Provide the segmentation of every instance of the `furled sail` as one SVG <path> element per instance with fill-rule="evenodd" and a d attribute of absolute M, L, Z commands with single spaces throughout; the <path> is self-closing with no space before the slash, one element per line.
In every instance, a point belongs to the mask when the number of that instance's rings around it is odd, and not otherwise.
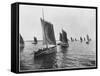
<path fill-rule="evenodd" d="M 56 45 L 56 42 L 54 33 L 53 24 L 52 24 L 49 22 L 48 22 L 41 18 L 41 20 L 40 18 L 41 22 L 43 33 L 43 44 L 47 44 L 45 45 L 51 44 Z"/>

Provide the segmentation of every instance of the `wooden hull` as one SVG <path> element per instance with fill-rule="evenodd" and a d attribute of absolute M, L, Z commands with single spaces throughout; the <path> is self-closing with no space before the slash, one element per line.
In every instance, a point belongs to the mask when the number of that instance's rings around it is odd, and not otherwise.
<path fill-rule="evenodd" d="M 62 46 L 60 47 L 65 47 L 65 48 L 69 47 L 69 44 L 67 43 L 60 43 L 56 44 Z"/>
<path fill-rule="evenodd" d="M 51 54 L 56 52 L 55 47 L 56 46 L 50 48 L 46 48 L 40 49 L 38 51 L 34 53 L 34 57 L 41 57 L 42 56 Z"/>
<path fill-rule="evenodd" d="M 69 44 L 64 44 L 60 46 L 62 47 L 66 48 L 69 47 Z"/>

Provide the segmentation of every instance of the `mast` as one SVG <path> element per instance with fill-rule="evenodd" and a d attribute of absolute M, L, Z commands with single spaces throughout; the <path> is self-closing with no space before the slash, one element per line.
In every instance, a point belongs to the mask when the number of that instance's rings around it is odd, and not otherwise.
<path fill-rule="evenodd" d="M 43 20 L 44 22 L 44 11 L 42 7 L 42 12 Z M 46 38 L 45 29 L 44 30 L 44 34 L 46 40 Z M 48 48 L 48 45 L 46 41 L 46 48 Z M 44 23 L 44 25 L 45 25 L 45 24 Z"/>
<path fill-rule="evenodd" d="M 44 21 L 44 12 L 42 7 L 42 15 Z"/>

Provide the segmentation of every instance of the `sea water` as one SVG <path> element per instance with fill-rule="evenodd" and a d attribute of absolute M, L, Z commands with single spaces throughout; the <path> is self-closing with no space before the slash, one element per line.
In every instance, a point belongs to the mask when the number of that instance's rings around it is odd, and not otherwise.
<path fill-rule="evenodd" d="M 35 58 L 34 53 L 34 52 L 38 51 L 38 49 L 43 47 L 42 41 L 38 41 L 38 44 L 31 44 L 34 42 L 30 41 L 26 41 L 25 44 L 24 48 L 22 49 L 20 49 L 19 55 L 20 59 L 19 57 L 19 62 L 20 66 L 19 64 L 20 71 L 29 71 L 44 70 L 49 70 L 62 69 L 66 69 L 81 68 L 85 68 L 96 67 L 96 46 L 95 41 L 92 41 L 88 44 L 87 45 L 85 41 L 82 42 L 78 41 L 70 42 L 72 41 L 67 42 L 69 43 L 69 47 L 65 48 L 64 48 L 59 45 L 56 46 L 54 50 L 56 51 L 55 53 L 44 55 L 43 56 L 39 58 Z"/>

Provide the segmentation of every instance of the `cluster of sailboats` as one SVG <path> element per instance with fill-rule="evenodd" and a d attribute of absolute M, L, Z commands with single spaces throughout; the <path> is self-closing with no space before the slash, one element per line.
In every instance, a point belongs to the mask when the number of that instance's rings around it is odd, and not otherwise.
<path fill-rule="evenodd" d="M 40 18 L 42 28 L 43 40 L 43 46 L 44 44 L 43 48 L 39 48 L 38 51 L 37 50 L 34 54 L 36 57 L 41 56 L 46 54 L 50 54 L 55 52 L 55 50 L 53 50 L 57 45 L 65 48 L 69 47 L 69 42 L 68 44 L 69 39 L 67 38 L 67 34 L 65 30 L 63 29 L 62 28 L 62 32 L 59 33 L 59 41 L 61 42 L 57 43 L 56 42 L 54 31 L 53 24 L 43 19 L 45 18 L 43 17 L 44 18 Z M 21 46 L 24 45 L 24 41 L 21 35 L 20 36 L 20 42 Z M 34 45 L 38 44 L 38 41 L 36 37 L 34 37 L 34 42 L 31 44 L 36 44 Z M 89 37 L 89 35 L 87 35 L 87 42 L 86 42 L 88 45 L 91 40 Z M 72 38 L 70 38 L 72 42 L 75 41 L 77 41 L 76 37 L 75 39 L 71 37 Z M 81 43 L 83 40 L 83 39 L 81 36 L 80 39 Z M 86 40 L 85 38 L 84 40 Z"/>
<path fill-rule="evenodd" d="M 84 37 L 85 38 L 80 37 L 79 40 L 75 38 L 72 38 L 71 36 L 70 40 L 71 42 L 78 41 L 82 42 L 86 42 L 86 44 L 89 44 L 91 40 L 91 39 L 87 33 L 86 38 Z"/>

